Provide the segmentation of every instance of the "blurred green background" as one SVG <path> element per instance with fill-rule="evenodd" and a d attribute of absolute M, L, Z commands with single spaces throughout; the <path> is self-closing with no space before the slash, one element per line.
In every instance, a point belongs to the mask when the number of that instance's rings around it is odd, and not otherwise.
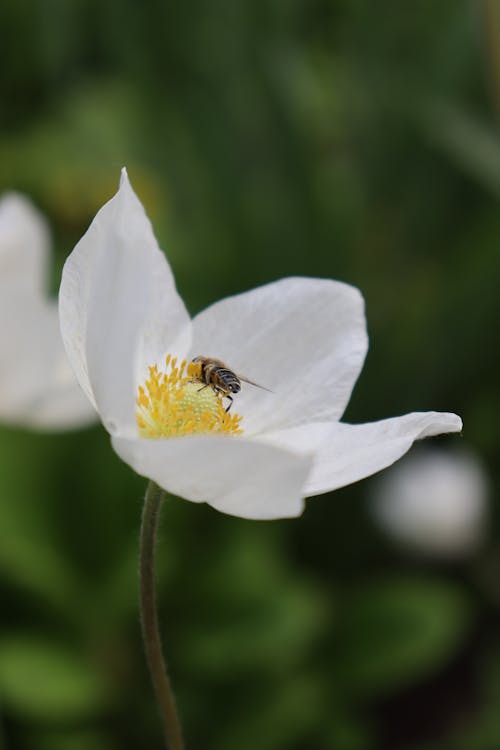
<path fill-rule="evenodd" d="M 151 218 L 189 309 L 194 313 L 216 299 L 289 274 L 335 277 L 359 286 L 366 297 L 371 349 L 345 418 L 363 422 L 417 410 L 455 411 L 465 419 L 464 436 L 434 442 L 474 446 L 498 483 L 500 392 L 498 334 L 500 306 L 500 3 L 460 0 L 372 3 L 367 0 L 144 0 L 1 0 L 0 191 L 14 188 L 28 194 L 48 217 L 54 236 L 53 293 L 64 261 L 97 210 L 114 193 L 123 163 Z M 493 750 L 500 747 L 500 563 L 495 507 L 487 540 L 475 555 L 451 563 L 413 555 L 389 541 L 373 522 L 369 510 L 370 479 L 311 501 L 300 519 L 263 524 L 227 517 L 205 507 L 174 499 L 164 509 L 158 564 L 162 629 L 190 750 Z M 6 750 L 155 750 L 161 748 L 160 727 L 142 654 L 137 608 L 136 538 L 145 483 L 117 459 L 102 428 L 51 437 L 4 427 L 0 428 L 0 742 Z"/>

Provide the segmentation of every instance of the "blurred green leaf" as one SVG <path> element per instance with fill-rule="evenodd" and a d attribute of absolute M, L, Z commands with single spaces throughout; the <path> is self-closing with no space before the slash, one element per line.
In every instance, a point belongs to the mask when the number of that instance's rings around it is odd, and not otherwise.
<path fill-rule="evenodd" d="M 82 719 L 102 711 L 109 701 L 110 696 L 107 682 L 99 671 L 98 665 L 93 663 L 75 650 L 51 640 L 45 640 L 41 636 L 14 634 L 10 636 L 4 634 L 0 639 L 0 700 L 4 706 L 22 717 L 45 721 Z"/>
<path fill-rule="evenodd" d="M 500 196 L 500 137 L 495 122 L 486 123 L 481 121 L 473 114 L 462 110 L 459 106 L 446 102 L 421 103 L 425 114 L 424 127 L 433 143 L 440 147 L 449 155 L 453 162 L 473 178 L 477 180 L 478 184 L 489 190 L 496 196 Z"/>
<path fill-rule="evenodd" d="M 318 725 L 322 715 L 323 701 L 319 686 L 315 677 L 309 678 L 305 675 L 295 675 L 282 682 L 275 682 L 265 690 L 258 692 L 238 710 L 226 715 L 218 735 L 217 746 L 218 750 L 255 750 L 287 750 L 291 747 L 300 746 L 302 738 L 310 736 Z"/>
<path fill-rule="evenodd" d="M 84 729 L 77 729 L 61 731 L 44 731 L 39 729 L 33 739 L 31 744 L 39 750 L 115 750 L 118 746 L 105 734 L 101 732 Z"/>
<path fill-rule="evenodd" d="M 227 545 L 224 554 L 196 583 L 201 588 L 197 605 L 199 615 L 188 624 L 182 645 L 182 662 L 194 669 L 217 678 L 265 671 L 279 673 L 302 660 L 316 637 L 324 629 L 327 613 L 326 603 L 319 589 L 315 589 L 311 582 L 287 568 L 278 545 L 259 527 L 242 527 Z"/>
<path fill-rule="evenodd" d="M 454 655 L 462 643 L 471 621 L 471 607 L 463 590 L 455 584 L 432 578 L 399 577 L 392 579 L 380 579 L 359 587 L 340 604 L 338 632 L 331 636 L 337 639 L 336 658 L 332 667 L 332 678 L 336 689 L 366 696 L 378 695 L 404 686 L 438 669 Z"/>
<path fill-rule="evenodd" d="M 0 571 L 3 578 L 29 592 L 35 594 L 59 609 L 69 613 L 71 600 L 75 598 L 74 606 L 77 600 L 78 580 L 61 550 L 50 514 L 51 508 L 51 478 L 48 470 L 57 456 L 50 453 L 50 440 L 46 437 L 15 432 L 3 429 L 0 433 L 0 452 L 2 456 L 2 469 L 0 473 Z"/>
<path fill-rule="evenodd" d="M 353 715 L 346 706 L 335 706 L 331 705 L 324 723 L 326 727 L 325 737 L 326 741 L 324 746 L 325 750 L 329 750 L 333 748 L 340 750 L 373 750 L 374 745 L 373 743 L 371 722 L 367 721 L 365 717 Z"/>

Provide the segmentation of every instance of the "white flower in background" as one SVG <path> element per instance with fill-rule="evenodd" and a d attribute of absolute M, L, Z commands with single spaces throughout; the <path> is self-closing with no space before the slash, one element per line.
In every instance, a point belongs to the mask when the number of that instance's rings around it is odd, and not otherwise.
<path fill-rule="evenodd" d="M 484 538 L 487 523 L 489 482 L 481 463 L 469 452 L 453 452 L 440 449 L 420 449 L 383 475 L 375 485 L 372 496 L 372 510 L 379 525 L 402 544 L 416 551 L 439 556 L 459 556 L 474 550 Z"/>
<path fill-rule="evenodd" d="M 47 288 L 49 265 L 49 231 L 43 218 L 27 199 L 16 193 L 8 193 L 0 201 L 0 422 L 40 429 L 63 429 L 85 425 L 96 419 L 96 415 L 77 382 L 66 356 L 59 329 L 56 301 L 49 299 Z"/>
<path fill-rule="evenodd" d="M 304 510 L 304 497 L 324 493 L 365 477 L 388 466 L 405 453 L 416 439 L 461 429 L 460 417 L 447 413 L 416 413 L 368 424 L 354 425 L 339 423 L 368 350 L 363 299 L 357 289 L 337 281 L 309 278 L 286 278 L 215 303 L 191 320 L 177 291 L 169 264 L 159 249 L 147 217 L 123 170 L 119 193 L 103 207 L 65 264 L 60 292 L 60 318 L 63 338 L 77 377 L 111 435 L 114 449 L 136 472 L 155 481 L 161 488 L 195 502 L 206 502 L 221 511 L 241 517 L 267 519 L 297 516 Z M 270 393 L 244 384 L 228 415 L 211 386 L 201 390 L 186 362 L 199 355 L 223 359 L 231 369 L 274 391 Z"/>

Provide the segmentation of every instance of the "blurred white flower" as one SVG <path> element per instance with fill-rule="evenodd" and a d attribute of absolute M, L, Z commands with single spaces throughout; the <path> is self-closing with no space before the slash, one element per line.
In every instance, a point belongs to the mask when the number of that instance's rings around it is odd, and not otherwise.
<path fill-rule="evenodd" d="M 474 550 L 484 538 L 487 522 L 489 485 L 488 478 L 479 460 L 470 452 L 453 452 L 442 449 L 419 449 L 381 477 L 375 484 L 371 498 L 374 516 L 381 527 L 402 544 L 415 551 L 441 556 L 460 556 Z"/>
<path fill-rule="evenodd" d="M 77 382 L 67 360 L 60 334 L 56 301 L 48 298 L 47 279 L 49 267 L 49 232 L 45 220 L 26 198 L 16 193 L 8 193 L 0 201 L 0 422 L 47 430 L 73 428 L 95 421 L 96 415 Z"/>
<path fill-rule="evenodd" d="M 416 413 L 368 424 L 350 425 L 339 422 L 364 361 L 368 345 L 363 300 L 359 290 L 337 281 L 309 278 L 287 278 L 217 302 L 191 319 L 176 289 L 170 266 L 159 248 L 147 217 L 123 170 L 119 193 L 103 207 L 65 264 L 60 292 L 60 318 L 63 338 L 77 377 L 111 435 L 114 449 L 129 465 L 170 492 L 195 502 L 205 501 L 217 509 L 241 517 L 264 519 L 298 516 L 303 510 L 305 496 L 320 494 L 358 480 L 388 466 L 407 451 L 415 439 L 462 429 L 460 417 L 447 413 Z M 186 362 L 198 355 L 221 358 L 230 368 L 273 390 L 272 394 L 244 384 L 230 415 L 225 414 L 220 399 L 210 387 L 201 390 Z"/>

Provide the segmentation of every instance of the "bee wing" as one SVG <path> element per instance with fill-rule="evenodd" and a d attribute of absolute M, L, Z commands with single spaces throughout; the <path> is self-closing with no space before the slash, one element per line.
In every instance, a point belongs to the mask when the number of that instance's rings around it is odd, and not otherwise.
<path fill-rule="evenodd" d="M 273 393 L 273 391 L 263 386 L 258 384 L 251 380 L 239 374 L 237 374 L 238 379 L 246 383 L 253 385 L 253 386 L 271 393 Z"/>

